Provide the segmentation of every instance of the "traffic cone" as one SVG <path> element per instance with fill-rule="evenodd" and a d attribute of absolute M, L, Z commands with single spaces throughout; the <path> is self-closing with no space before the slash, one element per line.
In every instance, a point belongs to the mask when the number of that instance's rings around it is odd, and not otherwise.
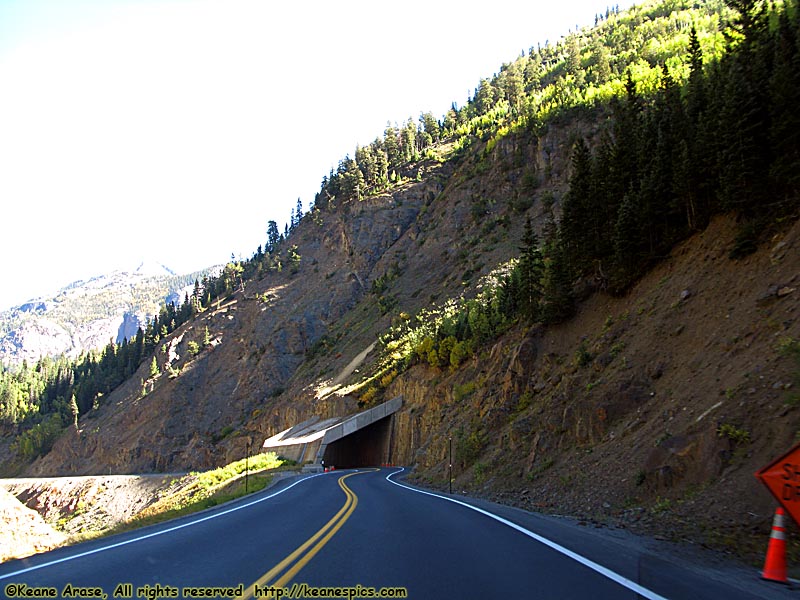
<path fill-rule="evenodd" d="M 788 583 L 786 558 L 785 519 L 783 508 L 779 507 L 776 511 L 772 527 L 766 558 L 764 568 L 762 574 L 762 579 L 784 583 Z"/>

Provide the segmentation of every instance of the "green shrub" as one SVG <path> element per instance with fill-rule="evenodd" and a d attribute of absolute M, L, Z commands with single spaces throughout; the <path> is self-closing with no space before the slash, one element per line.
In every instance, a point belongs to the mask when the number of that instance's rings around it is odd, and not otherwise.
<path fill-rule="evenodd" d="M 575 363 L 579 366 L 585 366 L 591 363 L 593 359 L 593 355 L 589 352 L 585 341 L 581 341 L 577 350 L 575 354 Z"/>
<path fill-rule="evenodd" d="M 63 422 L 60 413 L 54 413 L 45 418 L 44 420 L 18 435 L 14 443 L 14 448 L 19 456 L 26 460 L 32 459 L 47 453 L 50 449 L 63 428 Z"/>
<path fill-rule="evenodd" d="M 454 387 L 453 392 L 454 401 L 459 402 L 465 398 L 473 394 L 477 387 L 476 383 L 473 380 L 462 385 L 458 385 Z"/>
<path fill-rule="evenodd" d="M 737 444 L 742 444 L 749 443 L 751 439 L 749 432 L 730 423 L 724 423 L 719 426 L 717 433 L 720 438 L 727 438 Z"/>

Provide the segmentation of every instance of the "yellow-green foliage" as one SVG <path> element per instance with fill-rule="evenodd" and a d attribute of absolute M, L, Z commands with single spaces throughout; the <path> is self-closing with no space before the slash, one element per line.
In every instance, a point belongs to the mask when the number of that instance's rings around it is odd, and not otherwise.
<path fill-rule="evenodd" d="M 127 531 L 180 517 L 230 501 L 249 493 L 253 493 L 263 489 L 272 482 L 273 474 L 268 471 L 277 469 L 286 463 L 274 453 L 265 453 L 249 457 L 249 474 L 246 490 L 244 473 L 247 466 L 248 460 L 242 459 L 216 469 L 200 473 L 191 473 L 172 482 L 171 487 L 172 491 L 167 491 L 158 500 L 136 515 L 129 521 L 109 530 L 92 532 L 72 541 L 81 541 L 95 537 Z"/>
<path fill-rule="evenodd" d="M 748 443 L 752 440 L 748 431 L 729 423 L 722 423 L 718 429 L 718 436 L 721 438 L 726 438 L 738 444 L 743 444 Z"/>
<path fill-rule="evenodd" d="M 29 460 L 48 452 L 55 440 L 61 432 L 63 427 L 62 419 L 59 413 L 55 413 L 46 417 L 42 422 L 37 424 L 18 435 L 12 447 L 24 460 Z"/>
<path fill-rule="evenodd" d="M 370 386 L 360 397 L 360 402 L 364 405 L 368 405 L 372 403 L 376 398 L 379 392 L 378 388 L 374 386 Z"/>
<path fill-rule="evenodd" d="M 458 385 L 454 387 L 453 392 L 454 401 L 458 402 L 471 395 L 476 391 L 477 385 L 473 380 L 462 385 Z"/>
<path fill-rule="evenodd" d="M 207 489 L 217 486 L 244 473 L 248 463 L 250 471 L 258 471 L 277 468 L 283 464 L 283 461 L 273 452 L 259 454 L 246 459 L 242 459 L 210 471 L 203 472 L 197 474 L 197 479 L 198 485 Z"/>
<path fill-rule="evenodd" d="M 262 472 L 276 469 L 285 463 L 274 453 L 270 452 L 235 461 L 219 468 L 204 472 L 194 473 L 184 476 L 175 482 L 176 491 L 167 494 L 134 518 L 127 528 L 142 526 L 188 514 L 234 499 L 245 494 L 244 474 L 249 461 L 249 477 L 247 492 L 251 493 L 267 486 L 272 479 L 271 475 Z"/>
<path fill-rule="evenodd" d="M 393 369 L 388 373 L 381 378 L 380 383 L 381 387 L 385 388 L 388 387 L 397 376 L 398 374 L 397 370 Z"/>

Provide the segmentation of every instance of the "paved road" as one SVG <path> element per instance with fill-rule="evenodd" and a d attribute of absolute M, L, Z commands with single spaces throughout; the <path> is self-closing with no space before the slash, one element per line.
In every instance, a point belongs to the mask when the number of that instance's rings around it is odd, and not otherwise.
<path fill-rule="evenodd" d="M 331 472 L 301 479 L 204 513 L 165 524 L 0 565 L 0 591 L 6 597 L 35 597 L 55 593 L 55 597 L 86 597 L 95 592 L 108 598 L 126 598 L 209 597 L 328 597 L 338 593 L 366 597 L 372 592 L 415 599 L 472 598 L 653 598 L 800 598 L 797 592 L 758 580 L 755 571 L 749 580 L 682 566 L 630 544 L 553 519 L 493 505 L 472 503 L 416 490 L 395 479 L 402 474 L 396 469 Z"/>

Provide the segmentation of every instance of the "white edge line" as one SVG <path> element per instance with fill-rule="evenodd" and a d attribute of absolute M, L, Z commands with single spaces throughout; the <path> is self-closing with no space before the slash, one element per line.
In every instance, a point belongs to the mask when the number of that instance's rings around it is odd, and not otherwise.
<path fill-rule="evenodd" d="M 270 499 L 282 493 L 303 482 L 324 474 L 318 473 L 301 479 L 276 492 L 236 506 L 217 512 L 212 513 L 200 518 L 194 519 L 184 523 L 112 544 L 95 548 L 91 550 L 68 556 L 29 567 L 0 576 L 0 581 L 37 570 L 120 547 L 175 531 L 226 515 Z"/>
<path fill-rule="evenodd" d="M 395 485 L 405 489 L 451 502 L 475 511 L 512 528 L 591 569 L 613 581 L 650 600 L 667 600 L 666 598 L 615 572 L 542 536 L 531 531 L 515 523 L 488 511 L 458 500 L 445 496 L 430 492 L 417 489 L 392 480 L 391 477 L 403 471 L 404 467 L 399 470 L 389 474 L 385 479 Z"/>

